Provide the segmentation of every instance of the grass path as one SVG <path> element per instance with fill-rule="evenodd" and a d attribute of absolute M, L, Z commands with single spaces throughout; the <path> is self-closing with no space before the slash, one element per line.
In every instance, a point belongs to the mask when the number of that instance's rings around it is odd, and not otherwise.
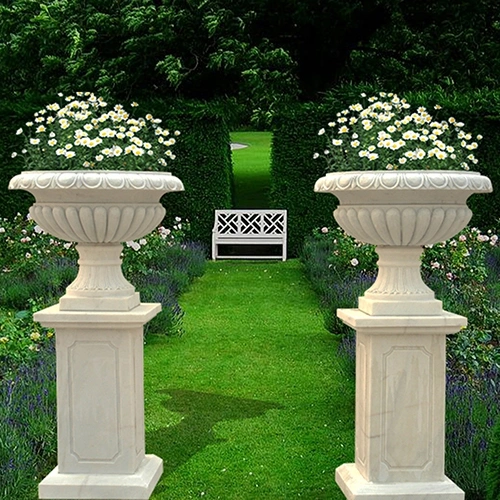
<path fill-rule="evenodd" d="M 235 208 L 269 208 L 269 202 L 268 198 L 270 179 L 270 155 L 272 134 L 269 132 L 233 132 L 231 135 L 231 141 L 248 145 L 247 148 L 232 151 L 235 186 Z"/>
<path fill-rule="evenodd" d="M 322 320 L 317 310 L 317 299 L 303 276 L 300 262 L 292 260 L 287 262 L 256 262 L 229 261 L 209 262 L 206 274 L 183 297 L 185 335 L 179 338 L 155 338 L 145 346 L 146 451 L 164 458 L 165 471 L 152 500 L 182 500 L 199 498 L 229 500 L 273 500 L 294 498 L 340 500 L 344 498 L 334 481 L 335 467 L 353 459 L 354 409 L 354 383 L 336 355 L 337 340 L 322 327 Z"/>

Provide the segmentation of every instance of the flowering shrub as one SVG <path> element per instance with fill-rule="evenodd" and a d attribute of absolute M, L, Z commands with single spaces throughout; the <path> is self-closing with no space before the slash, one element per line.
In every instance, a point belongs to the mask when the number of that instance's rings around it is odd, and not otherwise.
<path fill-rule="evenodd" d="M 123 267 L 127 275 L 127 279 L 133 280 L 134 276 L 147 274 L 153 267 L 159 271 L 162 267 L 155 267 L 161 258 L 165 246 L 170 247 L 185 241 L 190 231 L 190 225 L 189 221 L 183 221 L 180 217 L 176 217 L 172 229 L 161 226 L 147 236 L 136 241 L 126 241 L 122 256 L 123 258 Z"/>
<path fill-rule="evenodd" d="M 342 275 L 351 277 L 363 273 L 371 274 L 375 275 L 376 265 L 378 257 L 375 251 L 375 247 L 358 241 L 354 238 L 350 237 L 340 228 L 334 228 L 325 227 L 313 230 L 313 238 L 317 240 L 322 240 L 328 242 L 331 254 L 328 258 L 328 268 L 337 273 Z"/>
<path fill-rule="evenodd" d="M 500 337 L 497 326 L 500 320 L 500 309 L 498 305 L 498 291 L 485 278 L 495 270 L 487 266 L 486 256 L 492 252 L 500 249 L 498 236 L 490 232 L 485 234 L 476 228 L 466 228 L 453 239 L 427 247 L 422 257 L 422 272 L 424 279 L 436 293 L 437 298 L 443 301 L 444 308 L 468 317 L 468 325 L 466 329 L 448 338 L 448 354 L 450 363 L 459 371 L 472 374 L 500 366 Z M 312 285 L 320 295 L 324 310 L 326 327 L 336 333 L 348 333 L 349 329 L 336 318 L 335 310 L 340 307 L 354 307 L 358 296 L 362 295 L 375 279 L 377 255 L 372 245 L 360 243 L 340 229 L 325 228 L 314 230 L 313 236 L 304 244 L 303 260 Z M 496 278 L 491 278 L 494 285 L 500 277 L 500 266 L 498 266 Z"/>
<path fill-rule="evenodd" d="M 0 379 L 5 370 L 29 359 L 43 347 L 52 334 L 32 321 L 32 313 L 56 302 L 76 276 L 78 255 L 73 243 L 61 241 L 44 232 L 30 217 L 23 217 L 19 214 L 11 221 L 4 219 L 0 222 Z M 141 240 L 125 244 L 122 255 L 124 275 L 137 287 L 143 300 L 163 303 L 163 310 L 147 327 L 149 332 L 172 334 L 180 332 L 183 313 L 178 304 L 179 294 L 185 290 L 194 277 L 203 275 L 206 251 L 199 245 L 184 242 L 189 230 L 189 223 L 177 218 L 172 229 L 161 227 Z"/>
<path fill-rule="evenodd" d="M 0 361 L 3 373 L 13 369 L 20 364 L 26 362 L 35 357 L 37 352 L 47 344 L 54 334 L 52 330 L 41 327 L 39 323 L 32 322 L 32 314 L 39 308 L 34 301 L 31 304 L 30 310 L 16 311 L 0 309 Z"/>
<path fill-rule="evenodd" d="M 26 143 L 20 154 L 24 161 L 26 170 L 110 169 L 115 170 L 164 170 L 168 161 L 174 160 L 175 156 L 171 148 L 180 132 L 175 130 L 172 135 L 168 129 L 161 127 L 162 120 L 149 115 L 136 118 L 121 105 L 117 104 L 112 107 L 103 99 L 89 92 L 77 92 L 75 97 L 59 95 L 63 103 L 52 103 L 35 113 L 32 121 L 28 121 L 23 128 L 19 128 L 16 133 L 25 135 Z M 16 157 L 20 153 L 14 152 L 11 157 Z M 136 108 L 138 103 L 132 103 L 131 107 Z"/>
<path fill-rule="evenodd" d="M 76 262 L 78 257 L 74 243 L 60 240 L 45 232 L 29 215 L 25 217 L 18 213 L 13 220 L 4 219 L 0 220 L 0 273 L 10 273 L 17 278 L 21 276 L 28 276 L 58 258 Z M 153 232 L 137 241 L 129 241 L 125 243 L 122 255 L 124 272 L 130 276 L 141 273 L 147 273 L 165 247 L 181 244 L 188 237 L 190 229 L 189 221 L 176 217 L 172 229 L 161 226 Z"/>
<path fill-rule="evenodd" d="M 0 221 L 0 273 L 10 273 L 16 277 L 28 275 L 43 266 L 49 258 L 66 257 L 75 259 L 75 263 L 78 257 L 73 243 L 59 240 L 46 233 L 30 216 L 24 217 L 19 213 L 11 220 L 5 218 Z"/>
<path fill-rule="evenodd" d="M 487 276 L 486 262 L 486 254 L 490 248 L 498 246 L 498 236 L 490 231 L 484 235 L 479 229 L 467 227 L 458 235 L 450 240 L 433 245 L 428 245 L 425 251 L 422 266 L 425 274 L 432 275 L 452 284 L 459 282 L 463 283 L 468 282 L 483 283 Z"/>
<path fill-rule="evenodd" d="M 482 137 L 478 135 L 474 137 L 463 130 L 464 124 L 451 117 L 446 120 L 435 119 L 423 106 L 412 112 L 409 104 L 395 94 L 382 92 L 378 95 L 367 98 L 366 94 L 361 94 L 361 101 L 337 113 L 335 120 L 330 121 L 327 127 L 319 130 L 318 135 L 325 135 L 326 147 L 322 153 L 314 153 L 313 158 L 324 158 L 330 171 L 372 170 L 382 168 L 390 170 L 397 169 L 460 169 L 468 170 L 479 162 L 473 153 Z M 435 109 L 440 110 L 440 106 L 436 104 Z"/>

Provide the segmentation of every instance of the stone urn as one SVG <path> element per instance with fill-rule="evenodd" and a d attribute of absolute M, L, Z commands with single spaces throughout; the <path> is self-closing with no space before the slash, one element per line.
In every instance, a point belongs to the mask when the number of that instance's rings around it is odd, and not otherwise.
<path fill-rule="evenodd" d="M 159 201 L 163 194 L 184 189 L 181 181 L 169 173 L 161 172 L 126 171 L 77 171 L 27 171 L 16 176 L 10 181 L 9 189 L 26 190 L 35 196 L 36 202 L 30 209 L 30 215 L 45 231 L 58 238 L 76 243 L 80 258 L 78 276 L 60 300 L 60 310 L 127 311 L 140 305 L 140 296 L 122 274 L 121 263 L 122 242 L 141 238 L 159 225 L 166 213 Z"/>
<path fill-rule="evenodd" d="M 45 231 L 63 240 L 76 241 L 80 258 L 78 275 L 57 304 L 35 313 L 34 319 L 43 325 L 56 329 L 58 464 L 39 484 L 39 499 L 148 499 L 163 472 L 162 459 L 145 451 L 143 367 L 143 326 L 161 310 L 161 304 L 140 303 L 140 296 L 122 274 L 121 263 L 122 242 L 140 238 L 153 230 L 163 219 L 165 211 L 160 202 L 161 196 L 167 192 L 184 190 L 181 181 L 169 173 L 129 171 L 31 171 L 22 173 L 11 180 L 8 188 L 26 190 L 35 196 L 36 202 L 30 209 L 31 216 Z"/>
<path fill-rule="evenodd" d="M 472 213 L 466 204 L 467 197 L 475 193 L 485 193 L 493 191 L 490 179 L 475 172 L 426 170 L 422 171 L 360 171 L 328 173 L 315 183 L 315 192 L 331 193 L 341 201 L 334 213 L 335 220 L 346 232 L 360 241 L 373 244 L 377 246 L 379 272 L 376 281 L 359 300 L 359 309 L 370 315 L 438 315 L 442 313 L 442 303 L 434 297 L 434 293 L 423 283 L 420 272 L 420 258 L 424 246 L 446 240 L 464 228 L 471 219 Z"/>
<path fill-rule="evenodd" d="M 316 182 L 315 191 L 334 194 L 341 202 L 333 215 L 343 229 L 358 240 L 376 245 L 379 270 L 376 281 L 359 300 L 358 309 L 337 309 L 337 316 L 356 331 L 356 400 L 355 463 L 341 465 L 336 470 L 336 482 L 348 499 L 369 500 L 376 498 L 387 500 L 464 500 L 464 492 L 445 475 L 445 403 L 446 335 L 456 333 L 468 323 L 466 318 L 443 310 L 442 305 L 421 279 L 420 258 L 424 246 L 449 239 L 467 225 L 472 215 L 465 202 L 471 194 L 492 192 L 491 180 L 477 173 L 458 171 L 367 171 L 330 173 Z"/>

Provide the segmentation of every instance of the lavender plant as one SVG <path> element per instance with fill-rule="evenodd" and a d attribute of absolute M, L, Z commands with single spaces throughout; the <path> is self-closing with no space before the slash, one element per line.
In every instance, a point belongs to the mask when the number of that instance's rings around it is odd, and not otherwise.
<path fill-rule="evenodd" d="M 56 301 L 75 276 L 75 250 L 72 244 L 57 240 L 42 231 L 30 218 L 19 215 L 12 221 L 2 220 L 0 227 L 0 419 L 0 498 L 24 500 L 36 498 L 37 483 L 55 466 L 56 431 L 55 404 L 55 362 L 53 332 L 32 321 L 32 313 Z M 189 236 L 189 223 L 178 219 L 171 229 L 163 227 L 137 242 L 128 242 L 123 251 L 124 271 L 127 276 L 132 277 L 144 300 L 162 302 L 163 311 L 149 323 L 147 333 L 177 334 L 182 331 L 183 312 L 178 303 L 179 295 L 195 277 L 203 274 L 205 262 L 205 250 L 201 245 L 184 240 Z"/>
<path fill-rule="evenodd" d="M 499 460 L 500 456 L 500 418 L 498 418 L 492 432 L 488 453 L 488 460 L 485 469 L 486 491 L 486 500 L 497 500 L 500 496 L 500 464 Z"/>
<path fill-rule="evenodd" d="M 448 369 L 446 392 L 446 474 L 466 492 L 466 498 L 472 500 L 484 500 L 486 496 L 486 474 L 490 444 L 494 438 L 494 425 L 500 416 L 500 393 L 498 389 L 500 381 L 500 373 L 498 369 L 484 371 L 471 376 Z M 492 500 L 499 497 L 493 496 Z"/>
<path fill-rule="evenodd" d="M 476 228 L 467 228 L 453 239 L 426 248 L 422 260 L 423 276 L 443 301 L 445 308 L 469 317 L 469 326 L 457 334 L 448 337 L 448 346 L 446 440 L 446 474 L 465 491 L 467 499 L 478 500 L 486 498 L 485 470 L 488 445 L 493 439 L 493 423 L 500 419 L 500 366 L 498 297 L 500 276 L 500 249 L 497 235 L 492 232 L 483 233 Z M 333 333 L 342 334 L 338 355 L 349 357 L 354 371 L 355 334 L 334 317 L 337 307 L 355 307 L 357 297 L 369 287 L 376 271 L 374 247 L 357 242 L 340 229 L 323 228 L 317 230 L 305 243 L 302 257 L 313 288 L 319 293 L 326 320 L 326 325 Z"/>
<path fill-rule="evenodd" d="M 56 409 L 55 364 L 54 345 L 51 341 L 30 362 L 21 364 L 16 371 L 0 377 L 0 448 L 0 499 L 32 500 L 37 497 L 37 484 L 56 464 Z"/>

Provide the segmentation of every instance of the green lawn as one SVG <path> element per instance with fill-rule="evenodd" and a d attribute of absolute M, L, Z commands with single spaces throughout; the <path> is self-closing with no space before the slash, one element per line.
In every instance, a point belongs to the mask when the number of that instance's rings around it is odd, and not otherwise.
<path fill-rule="evenodd" d="M 337 340 L 323 328 L 316 297 L 308 284 L 298 261 L 272 262 L 219 261 L 209 263 L 206 273 L 181 300 L 185 314 L 185 335 L 178 338 L 154 338 L 145 347 L 146 450 L 163 458 L 165 471 L 151 499 L 166 500 L 204 498 L 228 500 L 271 500 L 296 498 L 339 500 L 344 498 L 334 480 L 335 467 L 347 461 L 353 461 L 354 419 L 354 382 L 336 354 Z"/>
<path fill-rule="evenodd" d="M 233 142 L 249 145 L 246 148 L 232 151 L 233 157 L 233 166 L 235 177 L 235 208 L 269 208 L 269 202 L 268 198 L 270 177 L 270 147 L 272 135 L 270 132 L 235 132 L 231 133 L 231 141 Z"/>

